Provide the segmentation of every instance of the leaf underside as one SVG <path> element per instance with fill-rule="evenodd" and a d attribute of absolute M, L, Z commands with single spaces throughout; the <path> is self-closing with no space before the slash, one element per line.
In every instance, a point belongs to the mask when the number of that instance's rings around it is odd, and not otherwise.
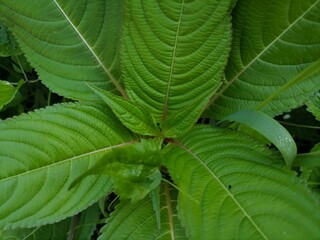
<path fill-rule="evenodd" d="M 316 199 L 298 180 L 292 173 L 287 170 L 277 167 L 274 154 L 263 146 L 239 132 L 225 129 L 206 127 L 195 128 L 175 144 L 170 144 L 165 155 L 165 164 L 173 179 L 180 189 L 178 209 L 182 222 L 192 239 L 315 239 L 320 236 L 320 215 L 319 204 Z M 191 204 L 191 196 L 197 203 Z"/>
<path fill-rule="evenodd" d="M 118 53 L 117 49 L 120 31 L 121 17 L 121 1 L 113 1 L 97 0 L 93 1 L 79 0 L 64 1 L 60 0 L 46 1 L 19 0 L 17 1 L 1 1 L 0 8 L 0 19 L 6 24 L 16 37 L 24 53 L 40 76 L 42 82 L 53 91 L 68 98 L 87 100 L 95 100 L 99 99 L 93 92 L 89 90 L 85 82 L 88 82 L 105 89 L 112 90 L 121 88 L 117 81 L 120 75 Z"/>
<path fill-rule="evenodd" d="M 68 187 L 75 178 L 89 169 L 96 161 L 113 147 L 132 141 L 132 137 L 112 113 L 110 109 L 77 103 L 58 105 L 4 121 L 0 121 L 0 166 L 0 228 L 6 228 L 9 224 L 11 228 L 22 227 L 31 227 L 59 221 L 84 209 L 98 200 L 111 190 L 111 184 L 107 181 L 107 177 L 99 176 L 92 176 L 86 179 L 75 188 L 69 191 Z"/>
<path fill-rule="evenodd" d="M 212 99 L 208 114 L 216 119 L 221 119 L 237 111 L 250 109 L 254 110 L 266 99 L 302 71 L 320 58 L 320 0 L 296 1 L 287 0 L 281 1 L 275 1 L 263 0 L 259 1 L 251 0 L 239 0 L 233 13 L 233 43 L 229 63 L 226 69 L 226 75 L 227 81 Z M 269 115 L 274 116 L 302 105 L 314 93 L 320 89 L 320 75 L 318 74 L 300 83 L 295 85 L 284 91 L 265 106 L 262 110 Z"/>
<path fill-rule="evenodd" d="M 121 58 L 123 65 L 123 76 L 127 92 L 129 97 L 152 113 L 156 121 L 160 122 L 166 119 L 168 115 L 172 114 L 196 103 L 206 104 L 202 100 L 213 95 L 220 82 L 227 59 L 231 41 L 231 27 L 228 13 L 231 1 L 220 1 L 216 0 L 204 1 L 200 0 L 192 1 L 151 1 L 133 0 L 126 2 L 126 21 L 122 37 L 123 47 Z"/>

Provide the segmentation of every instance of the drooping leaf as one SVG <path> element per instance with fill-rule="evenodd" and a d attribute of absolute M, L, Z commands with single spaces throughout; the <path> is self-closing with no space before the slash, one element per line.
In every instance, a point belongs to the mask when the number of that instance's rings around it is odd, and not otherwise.
<path fill-rule="evenodd" d="M 138 133 L 142 135 L 147 135 L 156 136 L 160 134 L 160 132 L 154 120 L 149 112 L 136 105 L 135 103 L 118 96 L 112 94 L 99 88 L 92 86 L 89 87 L 94 90 L 94 92 L 100 96 L 109 106 L 121 122 L 127 127 L 134 132 Z"/>
<path fill-rule="evenodd" d="M 297 148 L 294 140 L 290 134 L 282 125 L 272 118 L 265 114 L 261 112 L 246 110 L 245 110 L 232 114 L 223 120 L 235 121 L 253 129 L 261 134 L 278 148 L 286 162 L 289 167 L 291 167 L 297 153 Z"/>
<path fill-rule="evenodd" d="M 25 81 L 21 80 L 16 87 L 12 86 L 9 82 L 4 81 L 0 81 L 0 111 L 3 107 L 3 106 L 7 104 L 12 101 L 17 92 L 20 87 L 24 82 Z"/>
<path fill-rule="evenodd" d="M 156 144 L 151 140 L 146 140 L 142 139 L 141 142 L 128 142 L 127 144 L 119 145 L 113 148 L 100 159 L 99 159 L 95 165 L 74 180 L 69 188 L 73 187 L 78 183 L 82 181 L 85 177 L 92 175 L 105 175 L 109 176 L 117 194 L 124 199 L 130 199 L 135 202 L 144 198 L 148 193 L 159 185 L 161 180 L 161 174 L 158 169 L 162 161 L 162 154 Z"/>
<path fill-rule="evenodd" d="M 195 128 L 175 143 L 169 145 L 164 156 L 165 165 L 174 181 L 184 194 L 179 194 L 178 203 L 179 215 L 191 239 L 317 239 L 320 235 L 320 216 L 319 203 L 294 174 L 287 169 L 277 167 L 276 162 L 277 157 L 268 149 L 253 139 L 239 132 L 215 127 L 202 126 Z M 197 201 L 191 203 L 189 195 Z"/>
<path fill-rule="evenodd" d="M 0 122 L 0 228 L 32 227 L 59 221 L 67 217 L 72 216 L 91 205 L 113 189 L 106 176 L 93 176 L 86 179 L 74 189 L 68 190 L 68 187 L 75 178 L 85 172 L 92 166 L 107 152 L 117 145 L 122 145 L 127 142 L 131 142 L 133 138 L 126 128 L 119 122 L 110 109 L 102 107 L 76 103 L 58 105 Z"/>
<path fill-rule="evenodd" d="M 126 20 L 122 37 L 123 49 L 121 56 L 124 69 L 123 76 L 127 92 L 130 98 L 151 112 L 157 122 L 163 121 L 170 115 L 174 115 L 178 112 L 197 102 L 207 105 L 201 101 L 212 95 L 220 83 L 229 52 L 231 37 L 231 29 L 229 12 L 232 0 L 221 1 L 217 0 L 175 1 L 168 0 L 162 1 L 152 1 L 132 0 L 126 2 Z"/>
<path fill-rule="evenodd" d="M 93 1 L 79 0 L 74 0 L 66 1 L 62 0 L 44 1 L 23 0 L 13 1 L 8 1 L 0 0 L 0 18 L 9 28 L 14 34 L 18 41 L 23 51 L 44 82 L 52 91 L 69 98 L 89 100 L 98 99 L 94 93 L 89 90 L 85 82 L 89 82 L 102 88 L 110 90 L 116 89 L 123 94 L 125 94 L 122 88 L 118 82 L 120 76 L 117 49 L 121 25 L 121 1 L 113 1 L 97 0 Z"/>
<path fill-rule="evenodd" d="M 233 12 L 233 41 L 231 55 L 226 71 L 227 81 L 212 99 L 209 114 L 216 119 L 221 119 L 233 113 L 241 110 L 254 109 L 266 99 L 284 86 L 292 79 L 319 59 L 320 53 L 320 4 L 319 0 L 296 1 L 286 0 L 282 1 L 272 0 L 263 0 L 259 1 L 251 0 L 238 0 Z M 294 85 L 277 96 L 264 107 L 263 111 L 269 115 L 274 116 L 302 105 L 315 92 L 320 89 L 320 75 L 318 74 L 304 81 Z"/>
<path fill-rule="evenodd" d="M 175 190 L 171 189 L 167 186 L 162 186 L 161 197 L 161 210 L 160 214 L 161 218 L 161 226 L 160 231 L 157 226 L 156 214 L 153 208 L 151 198 L 145 199 L 136 203 L 125 201 L 116 206 L 116 210 L 112 213 L 105 226 L 102 230 L 102 234 L 98 240 L 117 239 L 135 240 L 150 239 L 161 239 L 165 240 L 170 239 L 183 240 L 187 239 L 185 232 L 181 225 L 177 215 L 176 204 L 177 206 L 177 194 Z"/>

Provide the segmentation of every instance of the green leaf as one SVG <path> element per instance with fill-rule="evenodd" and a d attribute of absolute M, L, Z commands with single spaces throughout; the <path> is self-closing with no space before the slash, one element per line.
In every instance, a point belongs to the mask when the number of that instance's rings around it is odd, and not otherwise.
<path fill-rule="evenodd" d="M 17 92 L 20 87 L 25 82 L 22 80 L 20 80 L 17 86 L 18 87 L 13 87 L 9 82 L 5 81 L 0 81 L 0 111 L 4 106 L 12 101 Z"/>
<path fill-rule="evenodd" d="M 1 191 L 0 198 L 0 228 L 32 227 L 55 222 L 74 215 L 100 199 L 112 189 L 110 181 L 104 176 L 93 176 L 86 179 L 69 192 L 68 187 L 74 178 L 85 172 L 93 166 L 99 158 L 116 146 L 133 141 L 133 137 L 108 108 L 77 103 L 53 106 L 11 119 L 0 121 L 0 187 Z"/>
<path fill-rule="evenodd" d="M 297 153 L 297 148 L 294 140 L 290 134 L 282 125 L 272 118 L 265 114 L 261 112 L 246 110 L 244 110 L 233 114 L 227 117 L 223 120 L 235 121 L 244 125 L 252 129 L 253 129 L 261 134 L 272 143 L 276 146 L 281 153 L 287 165 L 291 167 Z"/>
<path fill-rule="evenodd" d="M 159 185 L 161 180 L 161 174 L 158 169 L 162 161 L 162 154 L 158 148 L 157 144 L 150 140 L 146 140 L 142 139 L 141 142 L 131 142 L 121 145 L 119 145 L 113 148 L 100 159 L 94 166 L 74 180 L 70 187 L 71 189 L 73 187 L 87 176 L 92 175 L 105 175 L 109 176 L 111 181 L 114 185 L 115 191 L 119 196 L 126 199 L 130 199 L 135 202 L 144 198 L 148 193 Z"/>
<path fill-rule="evenodd" d="M 205 104 L 209 101 L 209 98 L 204 98 L 201 102 L 197 102 L 188 107 L 187 108 L 175 113 L 176 114 L 169 114 L 168 116 L 161 125 L 162 130 L 165 137 L 175 137 L 180 136 L 185 133 L 189 131 L 197 121 L 201 115 L 203 111 L 206 106 Z"/>
<path fill-rule="evenodd" d="M 211 101 L 212 105 L 207 113 L 216 119 L 221 119 L 235 112 L 250 109 L 255 109 L 270 96 L 281 91 L 262 110 L 269 115 L 274 116 L 300 106 L 304 104 L 310 96 L 320 89 L 319 73 L 282 91 L 286 85 L 319 59 L 320 53 L 320 19 L 319 14 L 320 4 L 319 0 L 297 1 L 285 0 L 281 1 L 273 0 L 239 0 L 233 12 L 233 39 L 231 55 L 226 71 L 227 81 L 216 94 Z"/>
<path fill-rule="evenodd" d="M 156 136 L 161 134 L 154 120 L 149 112 L 136 105 L 135 103 L 118 96 L 112 94 L 99 88 L 92 86 L 88 86 L 107 103 L 114 113 L 122 123 L 132 131 L 138 133 L 142 135 L 147 135 Z"/>
<path fill-rule="evenodd" d="M 311 100 L 306 104 L 307 106 L 307 110 L 313 114 L 318 121 L 320 121 L 320 95 L 318 92 L 318 94 L 311 98 Z"/>
<path fill-rule="evenodd" d="M 21 50 L 19 48 L 17 43 L 15 39 L 5 26 L 0 22 L 0 56 L 10 56 L 17 55 L 21 54 Z"/>
<path fill-rule="evenodd" d="M 118 48 L 119 36 L 121 27 L 121 1 L 112 1 L 98 0 L 92 1 L 80 0 L 60 1 L 62 0 L 44 1 L 24 0 L 10 1 L 0 0 L 0 18 L 9 28 L 9 30 L 13 32 L 26 56 L 40 76 L 40 78 L 52 91 L 69 98 L 85 100 L 95 100 L 99 98 L 89 90 L 85 82 L 91 83 L 105 89 L 112 90 L 116 89 L 120 92 L 125 95 L 125 93 L 118 81 L 120 74 L 119 67 Z"/>
<path fill-rule="evenodd" d="M 152 201 L 150 198 L 134 203 L 123 201 L 118 205 L 117 204 L 116 209 L 107 220 L 107 224 L 102 229 L 102 234 L 98 240 L 115 239 L 139 240 L 146 239 L 179 239 L 183 240 L 187 239 L 185 232 L 181 225 L 177 215 L 176 207 L 177 203 L 177 194 L 175 190 L 168 187 L 169 186 L 164 185 L 160 195 L 161 213 L 160 211 L 161 221 L 161 226 L 160 231 L 157 227 L 156 213 L 153 208 Z"/>
<path fill-rule="evenodd" d="M 263 145 L 245 135 L 240 132 L 214 127 L 202 126 L 195 128 L 175 143 L 168 145 L 164 156 L 165 165 L 174 181 L 184 194 L 179 194 L 178 203 L 179 216 L 191 239 L 317 239 L 320 235 L 320 214 L 319 203 L 313 194 L 309 192 L 296 176 L 291 171 L 276 166 L 277 157 Z M 200 204 L 190 201 L 189 195 Z"/>
<path fill-rule="evenodd" d="M 217 0 L 175 1 L 168 0 L 162 1 L 150 1 L 132 0 L 126 2 L 126 9 L 125 13 L 126 21 L 122 37 L 123 49 L 121 56 L 123 67 L 123 77 L 128 95 L 131 99 L 151 112 L 157 122 L 161 122 L 170 115 L 174 116 L 178 112 L 197 102 L 207 105 L 201 101 L 212 95 L 220 83 L 227 60 L 231 41 L 231 29 L 229 12 L 231 7 L 232 0 L 221 1 Z"/>

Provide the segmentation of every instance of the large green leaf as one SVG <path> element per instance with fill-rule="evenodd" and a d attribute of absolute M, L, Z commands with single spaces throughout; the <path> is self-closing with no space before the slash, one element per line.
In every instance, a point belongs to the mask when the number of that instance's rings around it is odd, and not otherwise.
<path fill-rule="evenodd" d="M 110 109 L 77 103 L 58 105 L 0 122 L 0 228 L 15 227 L 31 227 L 54 222 L 73 215 L 97 201 L 109 191 L 111 191 L 111 184 L 107 181 L 107 177 L 92 176 L 82 181 L 80 185 L 70 190 L 67 189 L 75 178 L 88 170 L 101 157 L 113 147 L 132 141 L 132 137 L 119 121 L 115 117 Z"/>
<path fill-rule="evenodd" d="M 116 208 L 115 212 L 113 212 L 107 222 L 106 226 L 102 230 L 102 234 L 99 238 L 99 240 L 105 240 L 110 239 L 119 240 L 124 239 L 128 240 L 157 239 L 169 240 L 178 239 L 184 240 L 187 239 L 184 231 L 177 216 L 177 212 L 176 208 L 177 202 L 177 194 L 175 190 L 170 188 L 165 184 L 162 189 L 161 198 L 161 209 L 160 213 L 161 219 L 161 225 L 159 230 L 157 226 L 156 213 L 153 208 L 151 199 L 150 198 L 133 204 L 133 203 L 126 201 L 119 204 Z"/>
<path fill-rule="evenodd" d="M 285 168 L 277 167 L 275 155 L 269 150 L 247 136 L 239 132 L 230 130 L 205 126 L 196 128 L 175 143 L 169 144 L 165 156 L 165 164 L 180 190 L 178 209 L 182 222 L 192 239 L 317 239 L 320 235 L 320 214 L 319 203 L 292 172 Z"/>
<path fill-rule="evenodd" d="M 173 116 L 179 111 L 196 104 L 206 105 L 202 100 L 212 95 L 220 83 L 229 52 L 231 37 L 229 10 L 232 0 L 217 0 L 173 1 L 169 0 L 159 1 L 130 0 L 126 2 L 126 21 L 123 33 L 123 50 L 121 54 L 124 70 L 123 76 L 129 97 L 150 111 L 154 116 L 157 122 L 164 120 L 169 116 Z"/>
<path fill-rule="evenodd" d="M 83 99 L 88 100 L 97 99 L 96 95 L 90 91 L 85 83 L 85 81 L 109 90 L 116 88 L 124 94 L 123 90 L 118 82 L 119 74 L 119 63 L 117 55 L 118 38 L 121 27 L 121 1 L 113 1 L 97 0 L 93 1 L 81 0 L 54 0 L 50 1 L 42 0 L 37 1 L 31 0 L 24 0 L 10 1 L 0 0 L 0 18 L 9 28 L 14 34 L 27 57 L 40 76 L 44 83 L 53 91 L 69 98 Z"/>
<path fill-rule="evenodd" d="M 233 16 L 234 35 L 230 59 L 226 71 L 227 81 L 217 93 L 211 101 L 210 115 L 219 119 L 241 110 L 248 109 L 255 109 L 261 103 L 309 66 L 320 58 L 320 0 L 293 1 L 289 0 L 280 1 L 276 0 L 238 0 Z M 273 116 L 300 106 L 307 100 L 310 95 L 320 89 L 320 73 L 306 80 L 298 83 L 287 89 L 270 101 L 262 110 L 266 113 Z"/>

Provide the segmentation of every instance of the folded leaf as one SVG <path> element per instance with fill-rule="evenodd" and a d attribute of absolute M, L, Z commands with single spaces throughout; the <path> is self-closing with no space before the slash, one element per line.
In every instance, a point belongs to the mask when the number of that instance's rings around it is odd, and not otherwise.
<path fill-rule="evenodd" d="M 85 82 L 89 82 L 105 89 L 112 90 L 116 89 L 123 94 L 126 94 L 118 82 L 120 74 L 118 56 L 118 46 L 121 22 L 121 1 L 113 1 L 97 0 L 93 1 L 77 0 L 61 1 L 63 0 L 44 1 L 24 0 L 10 1 L 0 0 L 0 18 L 9 28 L 17 39 L 20 46 L 33 67 L 35 68 L 44 84 L 49 87 L 52 91 L 69 98 L 88 100 L 97 100 L 98 98 L 88 88 Z"/>
<path fill-rule="evenodd" d="M 319 0 L 301 1 L 285 0 L 281 1 L 273 0 L 238 0 L 233 12 L 233 39 L 231 55 L 226 71 L 227 82 L 221 88 L 211 101 L 210 115 L 216 119 L 221 119 L 235 112 L 242 110 L 255 109 L 267 98 L 284 87 L 292 79 L 319 59 L 320 53 L 320 19 L 319 15 L 320 5 Z M 291 86 L 273 99 L 262 109 L 271 117 L 303 105 L 309 97 L 320 89 L 319 73 L 301 82 Z"/>
<path fill-rule="evenodd" d="M 89 87 L 97 94 L 107 103 L 114 113 L 122 123 L 132 131 L 138 133 L 142 135 L 147 135 L 156 136 L 161 134 L 154 120 L 149 112 L 136 105 L 135 103 L 118 96 L 112 94 L 99 88 L 92 86 Z"/>
<path fill-rule="evenodd" d="M 160 195 L 160 199 L 161 209 L 160 207 L 161 224 L 160 231 L 157 227 L 156 214 L 153 208 L 151 199 L 145 199 L 136 203 L 125 201 L 116 206 L 116 209 L 107 220 L 107 224 L 102 229 L 102 233 L 98 240 L 115 239 L 142 240 L 143 239 L 180 239 L 182 240 L 187 239 L 185 232 L 181 225 L 177 215 L 176 204 L 177 206 L 177 194 L 175 190 L 171 189 L 167 186 L 162 186 L 162 190 Z"/>
<path fill-rule="evenodd" d="M 17 87 L 13 87 L 9 82 L 4 81 L 0 81 L 0 111 L 3 107 L 3 106 L 7 104 L 12 101 L 17 92 L 20 87 L 24 82 L 23 80 L 20 80 Z"/>
<path fill-rule="evenodd" d="M 173 1 L 169 0 L 161 1 L 152 1 L 132 0 L 126 2 L 125 25 L 122 37 L 123 49 L 121 56 L 124 69 L 123 77 L 129 97 L 152 113 L 157 122 L 163 122 L 169 115 L 173 115 L 198 101 L 203 104 L 202 100 L 212 95 L 220 83 L 227 60 L 231 41 L 231 29 L 229 12 L 233 0 L 217 0 Z"/>
<path fill-rule="evenodd" d="M 252 129 L 253 129 L 261 134 L 278 148 L 286 162 L 289 167 L 291 167 L 297 153 L 297 148 L 294 140 L 290 134 L 282 125 L 272 118 L 267 115 L 261 112 L 245 110 L 233 114 L 225 118 L 224 120 L 235 121 L 244 125 Z"/>
<path fill-rule="evenodd" d="M 135 202 L 144 198 L 148 193 L 159 185 L 161 180 L 161 174 L 158 169 L 162 161 L 162 155 L 156 143 L 151 140 L 146 140 L 142 139 L 141 142 L 132 142 L 114 147 L 100 159 L 98 160 L 96 164 L 87 171 L 75 179 L 69 188 L 75 187 L 74 186 L 86 177 L 90 175 L 105 175 L 109 176 L 117 194 L 124 199 L 130 199 Z"/>
<path fill-rule="evenodd" d="M 240 132 L 214 127 L 203 127 L 196 127 L 178 141 L 167 146 L 164 157 L 166 166 L 171 176 L 180 189 L 178 209 L 179 216 L 191 239 L 317 239 L 320 234 L 320 212 L 318 200 L 300 181 L 293 173 L 286 169 L 277 167 L 274 161 L 277 159 L 272 151 Z M 196 202 L 190 200 L 190 195 Z"/>
<path fill-rule="evenodd" d="M 112 185 L 106 176 L 93 176 L 86 179 L 69 192 L 68 187 L 74 178 L 85 172 L 95 164 L 97 160 L 112 148 L 133 141 L 133 137 L 128 131 L 116 118 L 109 108 L 103 107 L 74 103 L 58 105 L 27 114 L 11 119 L 0 121 L 0 187 L 1 191 L 0 198 L 0 228 L 32 227 L 55 222 L 75 214 L 91 205 L 112 190 Z"/>

